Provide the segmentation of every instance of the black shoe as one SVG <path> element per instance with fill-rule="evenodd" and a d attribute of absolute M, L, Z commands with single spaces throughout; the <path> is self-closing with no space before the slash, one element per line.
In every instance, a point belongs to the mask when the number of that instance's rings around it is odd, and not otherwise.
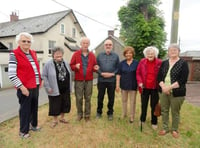
<path fill-rule="evenodd" d="M 41 129 L 41 127 L 37 126 L 35 127 L 30 124 L 30 126 L 29 130 L 36 131 L 40 131 Z"/>
<path fill-rule="evenodd" d="M 99 119 L 103 116 L 99 113 L 97 113 L 96 116 L 97 119 Z"/>
<path fill-rule="evenodd" d="M 113 120 L 113 115 L 108 115 L 108 120 L 111 121 Z"/>

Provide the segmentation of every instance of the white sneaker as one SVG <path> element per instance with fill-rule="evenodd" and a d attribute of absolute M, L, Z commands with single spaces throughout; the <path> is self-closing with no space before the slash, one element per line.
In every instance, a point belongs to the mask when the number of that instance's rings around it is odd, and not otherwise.
<path fill-rule="evenodd" d="M 156 130 L 158 127 L 156 124 L 152 124 L 152 129 Z"/>

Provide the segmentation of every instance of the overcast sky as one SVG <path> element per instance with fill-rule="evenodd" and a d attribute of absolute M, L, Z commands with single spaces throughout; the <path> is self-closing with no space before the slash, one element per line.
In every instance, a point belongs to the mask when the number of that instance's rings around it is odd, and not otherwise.
<path fill-rule="evenodd" d="M 103 40 L 107 37 L 107 31 L 120 26 L 120 22 L 118 21 L 118 17 L 117 13 L 121 6 L 125 5 L 127 2 L 127 0 L 55 0 L 72 9 L 90 17 L 109 26 L 102 25 L 95 22 L 76 13 L 75 13 L 82 27 L 86 34 L 91 40 L 91 44 L 90 49 L 94 48 Z M 200 50 L 200 36 L 199 38 L 200 31 L 199 27 L 200 25 L 200 21 L 197 16 L 200 15 L 200 0 L 181 0 L 180 10 L 179 33 L 180 40 L 182 51 L 191 50 Z M 19 12 L 19 18 L 21 19 L 29 17 L 41 15 L 61 11 L 68 9 L 56 3 L 52 0 L 29 0 L 31 1 L 23 0 L 0 0 L 1 5 L 0 14 L 0 22 L 4 22 L 9 21 L 9 16 L 13 10 Z M 171 13 L 173 0 L 162 0 L 162 4 L 160 7 L 161 10 L 163 10 L 163 14 L 166 22 L 166 26 L 165 30 L 168 35 L 168 41 L 170 36 L 171 17 Z M 118 36 L 119 32 L 115 30 L 115 35 Z"/>

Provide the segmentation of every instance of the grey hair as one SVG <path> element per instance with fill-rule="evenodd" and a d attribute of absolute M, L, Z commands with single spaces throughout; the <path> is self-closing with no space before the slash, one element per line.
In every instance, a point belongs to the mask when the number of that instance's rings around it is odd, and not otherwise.
<path fill-rule="evenodd" d="M 147 56 L 147 51 L 152 50 L 154 51 L 156 59 L 158 56 L 159 52 L 158 48 L 157 48 L 153 46 L 149 46 L 147 47 L 143 50 L 143 53 L 146 58 Z"/>
<path fill-rule="evenodd" d="M 15 39 L 17 44 L 18 44 L 20 39 L 21 39 L 21 36 L 24 36 L 30 39 L 32 44 L 34 42 L 33 37 L 30 33 L 24 32 L 19 33 L 17 36 L 16 34 L 16 39 Z"/>
<path fill-rule="evenodd" d="M 54 47 L 51 51 L 52 51 L 52 57 L 54 57 L 54 54 L 58 51 L 62 53 L 63 55 L 64 53 L 64 49 L 58 46 Z"/>
<path fill-rule="evenodd" d="M 180 52 L 180 46 L 178 44 L 174 43 L 173 43 L 168 46 L 168 50 L 171 48 L 175 48 L 179 50 Z"/>
<path fill-rule="evenodd" d="M 81 37 L 80 42 L 81 44 L 83 40 L 87 39 L 89 42 L 90 45 L 90 39 L 88 37 L 84 36 L 85 37 Z"/>

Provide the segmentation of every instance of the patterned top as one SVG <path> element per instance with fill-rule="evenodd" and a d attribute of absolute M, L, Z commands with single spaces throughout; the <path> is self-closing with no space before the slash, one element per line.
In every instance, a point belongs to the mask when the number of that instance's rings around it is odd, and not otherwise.
<path fill-rule="evenodd" d="M 178 82 L 178 83 L 180 87 L 178 88 L 172 89 L 172 93 L 174 97 L 185 96 L 186 94 L 186 88 L 185 84 L 187 83 L 188 73 L 189 75 L 189 70 L 187 62 L 182 59 L 179 59 L 173 66 L 170 71 L 171 84 L 175 83 L 173 82 Z M 162 82 L 161 81 L 165 82 L 165 79 L 167 75 L 167 73 L 169 69 L 169 60 L 164 60 L 166 61 L 163 61 L 158 74 L 158 83 Z M 162 92 L 162 90 L 163 89 L 159 88 L 159 91 Z"/>

